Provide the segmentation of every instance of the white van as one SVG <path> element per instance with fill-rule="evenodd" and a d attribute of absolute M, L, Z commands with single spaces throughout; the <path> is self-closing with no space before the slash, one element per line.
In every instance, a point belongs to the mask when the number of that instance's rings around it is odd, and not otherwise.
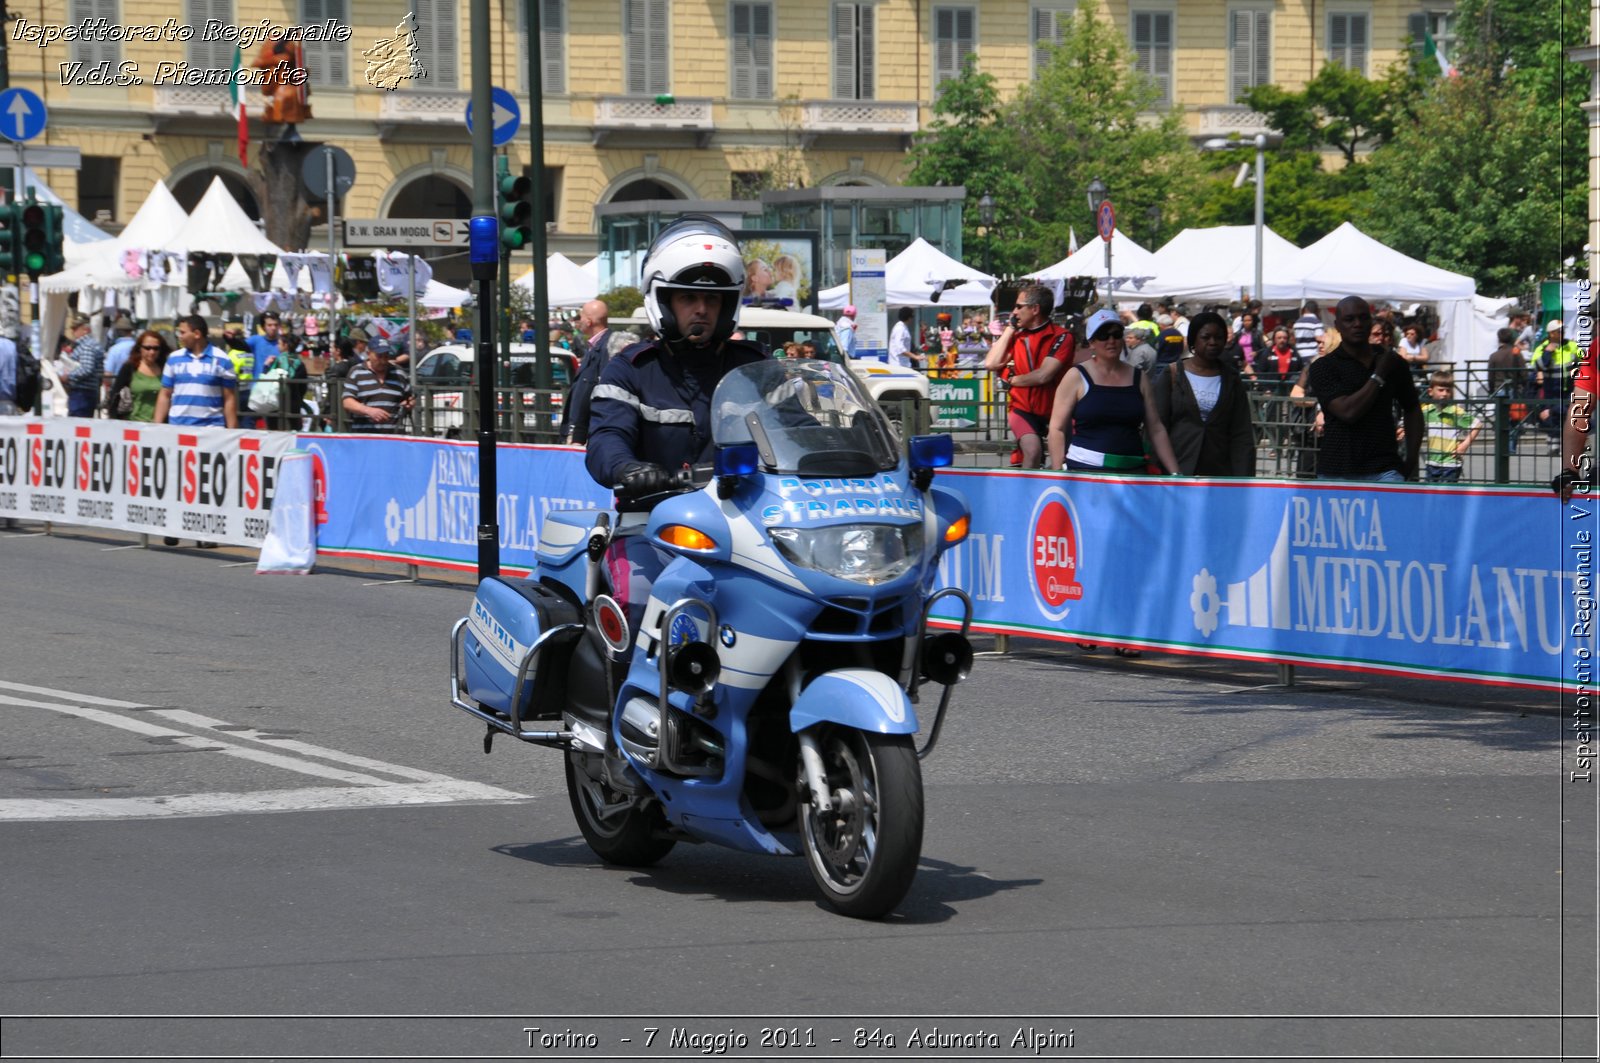
<path fill-rule="evenodd" d="M 418 396 L 421 403 L 424 394 L 433 408 L 432 425 L 437 430 L 461 429 L 463 391 L 432 391 L 446 385 L 465 388 L 473 383 L 476 345 L 459 343 L 439 346 L 427 352 L 416 366 L 415 384 L 430 390 Z M 577 372 L 578 358 L 571 352 L 557 348 L 552 351 L 552 385 L 557 391 L 552 400 L 558 424 L 564 395 Z M 535 386 L 535 363 L 537 348 L 532 344 L 517 342 L 510 346 L 510 384 L 514 387 L 531 388 Z M 533 428 L 537 425 L 533 412 L 524 415 L 524 427 Z M 533 394 L 524 394 L 523 405 L 531 407 L 536 399 Z"/>

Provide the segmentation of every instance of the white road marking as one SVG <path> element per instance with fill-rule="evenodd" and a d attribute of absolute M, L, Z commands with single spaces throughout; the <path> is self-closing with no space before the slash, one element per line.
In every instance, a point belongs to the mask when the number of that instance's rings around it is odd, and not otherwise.
<path fill-rule="evenodd" d="M 460 802 L 510 802 L 530 799 L 528 795 L 275 736 L 270 730 L 239 728 L 222 720 L 181 709 L 168 709 L 43 687 L 0 681 L 0 689 L 63 699 L 67 704 L 0 694 L 0 705 L 37 708 L 151 737 L 167 739 L 174 745 L 214 752 L 346 785 L 243 793 L 205 793 L 135 798 L 86 798 L 0 799 L 0 821 L 137 819 L 379 807 Z M 151 715 L 208 732 L 203 736 L 148 721 Z M 313 758 L 411 781 L 399 783 L 375 775 L 333 767 L 306 758 Z M 148 716 L 134 718 L 90 706 L 147 710 Z M 237 739 L 273 747 L 271 752 L 238 743 Z"/>
<path fill-rule="evenodd" d="M 482 784 L 458 781 L 446 784 L 400 784 L 354 789 L 331 787 L 237 793 L 209 793 L 139 798 L 76 798 L 0 800 L 0 821 L 110 820 L 191 817 L 259 813 L 334 810 L 461 802 L 506 803 L 523 800 L 528 796 Z"/>

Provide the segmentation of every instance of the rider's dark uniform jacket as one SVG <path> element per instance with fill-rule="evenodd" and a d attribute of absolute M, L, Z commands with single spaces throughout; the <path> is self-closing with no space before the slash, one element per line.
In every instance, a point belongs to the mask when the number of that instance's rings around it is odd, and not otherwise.
<path fill-rule="evenodd" d="M 609 360 L 591 397 L 586 468 L 597 482 L 608 487 L 617 485 L 622 467 L 635 462 L 651 462 L 673 473 L 685 466 L 710 459 L 712 452 L 710 401 L 717 384 L 730 369 L 766 358 L 761 349 L 751 342 L 729 340 L 715 354 L 684 344 L 676 354 L 659 341 L 634 344 Z"/>

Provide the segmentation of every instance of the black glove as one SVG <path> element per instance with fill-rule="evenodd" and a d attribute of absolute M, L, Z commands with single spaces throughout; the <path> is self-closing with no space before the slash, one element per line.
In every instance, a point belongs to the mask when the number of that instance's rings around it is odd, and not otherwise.
<path fill-rule="evenodd" d="M 1564 501 L 1569 499 L 1573 489 L 1573 485 L 1579 482 L 1581 478 L 1570 469 L 1564 469 L 1551 480 L 1551 486 L 1556 495 Z"/>
<path fill-rule="evenodd" d="M 641 462 L 624 465 L 618 474 L 618 494 L 625 498 L 635 499 L 668 491 L 676 485 L 676 478 L 659 465 Z"/>

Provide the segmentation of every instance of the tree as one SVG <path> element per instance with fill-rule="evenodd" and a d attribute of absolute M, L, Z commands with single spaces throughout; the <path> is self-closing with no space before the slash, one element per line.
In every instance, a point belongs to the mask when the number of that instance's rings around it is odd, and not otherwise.
<path fill-rule="evenodd" d="M 1061 40 L 1033 82 L 1024 85 L 1002 117 L 1016 137 L 1017 147 L 1008 162 L 1032 193 L 1029 201 L 1002 204 L 1006 238 L 1000 245 L 1011 262 L 1024 269 L 1052 263 L 1066 254 L 1069 227 L 1081 234 L 1093 233 L 1095 224 L 1084 192 L 1096 176 L 1106 183 L 1125 230 L 1137 233 L 1141 226 L 1126 222 L 1158 206 L 1168 219 L 1187 217 L 1196 205 L 1201 166 L 1185 134 L 1180 110 L 1156 111 L 1159 91 L 1151 79 L 1134 68 L 1133 56 L 1123 35 L 1083 6 L 1064 28 Z"/>
<path fill-rule="evenodd" d="M 1254 87 L 1244 97 L 1249 107 L 1266 115 L 1270 126 L 1283 134 L 1283 148 L 1295 151 L 1338 150 L 1348 166 L 1356 164 L 1361 146 L 1385 142 L 1394 133 L 1396 100 L 1410 90 L 1404 72 L 1377 82 L 1341 65 L 1330 63 L 1323 66 L 1301 92 L 1289 92 L 1272 83 Z"/>
<path fill-rule="evenodd" d="M 1415 121 L 1399 126 L 1393 140 L 1365 163 L 1368 190 L 1366 215 L 1359 222 L 1372 236 L 1408 254 L 1438 266 L 1474 276 L 1485 292 L 1518 292 L 1529 275 L 1549 273 L 1557 266 L 1547 234 L 1558 217 L 1564 188 L 1549 176 L 1560 171 L 1560 144 L 1538 120 L 1541 108 L 1531 93 L 1469 73 L 1436 80 L 1416 109 Z"/>
<path fill-rule="evenodd" d="M 927 130 L 917 133 L 910 151 L 912 166 L 908 179 L 911 184 L 930 186 L 964 186 L 969 194 L 963 213 L 963 244 L 967 249 L 979 247 L 981 219 L 976 204 L 982 196 L 989 195 L 1009 213 L 1021 208 L 1026 211 L 1027 189 L 1011 160 L 1015 157 L 1016 139 L 1002 118 L 1002 109 L 994 76 L 978 71 L 976 54 L 968 54 L 959 75 L 942 83 L 934 108 L 934 117 Z"/>

